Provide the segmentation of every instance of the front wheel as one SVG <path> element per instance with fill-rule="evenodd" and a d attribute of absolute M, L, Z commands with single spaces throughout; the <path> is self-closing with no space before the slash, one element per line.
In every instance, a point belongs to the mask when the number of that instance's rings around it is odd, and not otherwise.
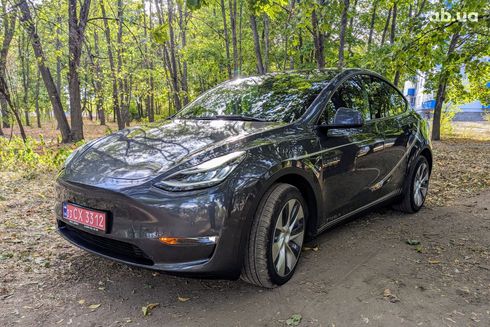
<path fill-rule="evenodd" d="M 406 179 L 401 199 L 394 207 L 402 212 L 413 213 L 419 211 L 424 204 L 428 191 L 430 175 L 430 167 L 427 159 L 423 156 L 419 156 Z"/>
<path fill-rule="evenodd" d="M 306 203 L 298 189 L 290 184 L 274 184 L 263 198 L 258 208 L 254 218 L 248 243 L 246 250 L 242 272 L 242 279 L 258 286 L 272 288 L 286 283 L 293 275 L 299 260 L 304 239 L 308 213 Z"/>

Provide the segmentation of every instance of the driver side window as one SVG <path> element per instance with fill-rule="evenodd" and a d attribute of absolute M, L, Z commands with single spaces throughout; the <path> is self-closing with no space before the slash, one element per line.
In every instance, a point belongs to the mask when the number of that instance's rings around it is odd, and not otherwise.
<path fill-rule="evenodd" d="M 361 78 L 358 76 L 354 76 L 341 84 L 333 94 L 327 103 L 325 108 L 322 113 L 319 122 L 322 125 L 333 124 L 336 112 L 340 108 L 344 108 L 359 111 L 365 121 L 370 120 L 369 104 L 366 92 L 365 92 Z"/>

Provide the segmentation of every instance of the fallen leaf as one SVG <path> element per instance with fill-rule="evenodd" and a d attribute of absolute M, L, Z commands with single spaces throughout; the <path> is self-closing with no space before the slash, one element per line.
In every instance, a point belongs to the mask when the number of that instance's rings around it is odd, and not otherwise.
<path fill-rule="evenodd" d="M 300 323 L 302 319 L 302 316 L 299 314 L 292 314 L 291 317 L 286 320 L 286 324 L 289 326 L 298 326 Z"/>
<path fill-rule="evenodd" d="M 303 247 L 303 251 L 311 251 L 309 250 L 316 252 L 320 249 L 319 248 L 318 245 L 316 245 L 311 247 L 305 246 Z"/>
<path fill-rule="evenodd" d="M 431 264 L 439 264 L 442 262 L 439 260 L 429 260 L 428 262 Z"/>
<path fill-rule="evenodd" d="M 100 307 L 102 305 L 100 304 L 93 304 L 89 306 L 89 310 L 90 309 L 94 310 Z"/>
<path fill-rule="evenodd" d="M 82 305 L 86 302 L 84 301 L 86 300 L 82 299 L 77 302 Z"/>
<path fill-rule="evenodd" d="M 393 294 L 389 288 L 388 288 L 384 290 L 383 295 L 385 299 L 392 303 L 400 302 L 397 296 Z"/>
<path fill-rule="evenodd" d="M 185 302 L 189 300 L 190 300 L 190 298 L 178 296 L 178 300 L 181 302 Z"/>
<path fill-rule="evenodd" d="M 406 243 L 410 245 L 420 245 L 420 241 L 418 240 L 414 240 L 416 239 L 410 240 L 411 239 L 407 240 L 406 239 Z"/>
<path fill-rule="evenodd" d="M 144 316 L 148 316 L 152 310 L 158 306 L 159 306 L 159 303 L 151 303 L 146 306 L 144 306 L 142 307 L 142 311 Z"/>

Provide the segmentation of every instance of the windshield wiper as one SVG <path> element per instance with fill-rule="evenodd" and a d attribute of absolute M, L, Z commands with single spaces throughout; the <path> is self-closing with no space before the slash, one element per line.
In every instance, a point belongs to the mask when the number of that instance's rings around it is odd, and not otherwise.
<path fill-rule="evenodd" d="M 265 119 L 247 116 L 241 115 L 214 115 L 216 116 L 211 116 L 215 119 L 234 120 L 252 121 L 265 122 L 269 122 L 272 120 L 267 120 Z"/>
<path fill-rule="evenodd" d="M 269 120 L 253 117 L 241 115 L 216 115 L 212 116 L 203 116 L 201 117 L 197 116 L 181 117 L 185 119 L 206 120 L 217 120 L 221 119 L 226 120 L 247 121 L 267 122 L 271 122 L 274 120 Z"/>

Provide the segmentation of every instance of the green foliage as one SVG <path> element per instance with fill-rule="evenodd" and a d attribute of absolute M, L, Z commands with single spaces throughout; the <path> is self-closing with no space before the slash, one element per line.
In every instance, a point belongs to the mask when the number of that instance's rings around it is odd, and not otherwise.
<path fill-rule="evenodd" d="M 156 27 L 151 30 L 151 34 L 152 38 L 155 42 L 159 44 L 163 44 L 168 41 L 169 37 L 168 32 L 168 24 L 163 24 Z"/>
<path fill-rule="evenodd" d="M 250 25 L 250 16 L 255 15 L 263 60 L 269 72 L 297 69 L 317 68 L 315 35 L 322 35 L 325 67 L 336 67 L 338 58 L 340 22 L 344 1 L 293 0 L 224 0 L 222 9 L 220 1 L 198 0 L 172 0 L 170 7 L 166 0 L 123 0 L 121 21 L 118 17 L 118 2 L 104 0 L 107 18 L 102 16 L 100 2 L 92 2 L 87 26 L 85 31 L 79 73 L 83 108 L 94 113 L 98 99 L 102 99 L 102 105 L 109 121 L 113 114 L 113 76 L 109 59 L 105 30 L 107 23 L 113 53 L 119 100 L 128 108 L 133 119 L 148 120 L 149 97 L 154 102 L 155 117 L 165 117 L 175 112 L 174 93 L 184 102 L 184 97 L 190 101 L 203 92 L 229 78 L 228 69 L 233 70 L 235 49 L 237 60 L 237 70 L 240 76 L 257 74 L 257 62 L 254 40 Z M 443 74 L 448 76 L 447 101 L 455 104 L 479 100 L 485 105 L 490 105 L 490 89 L 483 84 L 490 80 L 490 63 L 479 59 L 490 53 L 490 28 L 488 14 L 490 7 L 488 0 L 453 1 L 450 10 L 444 1 L 397 1 L 396 24 L 392 32 L 393 0 L 351 0 L 348 15 L 348 25 L 346 35 L 345 66 L 371 69 L 382 74 L 393 81 L 399 75 L 399 85 L 419 74 L 427 77 L 427 92 L 435 92 Z M 32 1 L 29 6 L 35 6 L 34 22 L 46 53 L 47 64 L 56 82 L 59 74 L 61 99 L 63 104 L 68 104 L 68 2 L 56 0 Z M 37 103 L 47 117 L 51 112 L 50 100 L 41 80 L 38 94 L 35 86 L 38 78 L 37 65 L 32 48 L 23 28 L 18 24 L 7 60 L 11 93 L 21 112 L 28 111 L 32 113 Z M 478 12 L 482 17 L 480 22 L 447 22 L 430 20 L 431 14 L 443 10 L 451 12 Z M 456 52 L 447 56 L 449 41 L 455 32 L 461 35 Z M 368 46 L 368 39 L 374 7 L 376 15 L 373 22 L 372 39 Z M 462 82 L 460 69 L 464 64 L 466 80 Z M 24 87 L 23 76 L 29 76 L 29 87 Z M 169 8 L 173 8 L 171 14 L 173 24 L 169 25 Z M 174 34 L 173 47 L 170 41 L 170 28 Z M 233 48 L 233 33 L 236 40 L 236 49 Z M 313 18 L 315 14 L 318 23 L 314 27 Z M 232 31 L 232 17 L 236 30 Z M 175 68 L 172 60 L 172 53 L 175 58 Z M 393 31 L 394 41 L 389 40 Z M 21 65 L 21 57 L 27 59 Z M 176 92 L 174 82 L 178 84 Z"/>
<path fill-rule="evenodd" d="M 0 137 L 0 169 L 10 171 L 39 172 L 48 170 L 51 171 L 59 169 L 65 160 L 76 147 L 81 146 L 84 142 L 80 142 L 70 146 L 67 145 L 63 146 L 48 146 L 41 135 L 39 140 L 28 137 L 25 144 L 20 137 L 13 136 L 11 140 L 7 138 Z"/>
<path fill-rule="evenodd" d="M 206 6 L 207 4 L 208 3 L 204 0 L 187 0 L 186 3 L 187 7 L 191 10 L 195 10 L 199 9 L 203 6 Z"/>
<path fill-rule="evenodd" d="M 441 134 L 444 135 L 449 135 L 453 134 L 454 130 L 453 128 L 452 121 L 456 114 L 461 111 L 458 106 L 450 104 L 445 104 L 442 109 L 441 116 Z"/>

